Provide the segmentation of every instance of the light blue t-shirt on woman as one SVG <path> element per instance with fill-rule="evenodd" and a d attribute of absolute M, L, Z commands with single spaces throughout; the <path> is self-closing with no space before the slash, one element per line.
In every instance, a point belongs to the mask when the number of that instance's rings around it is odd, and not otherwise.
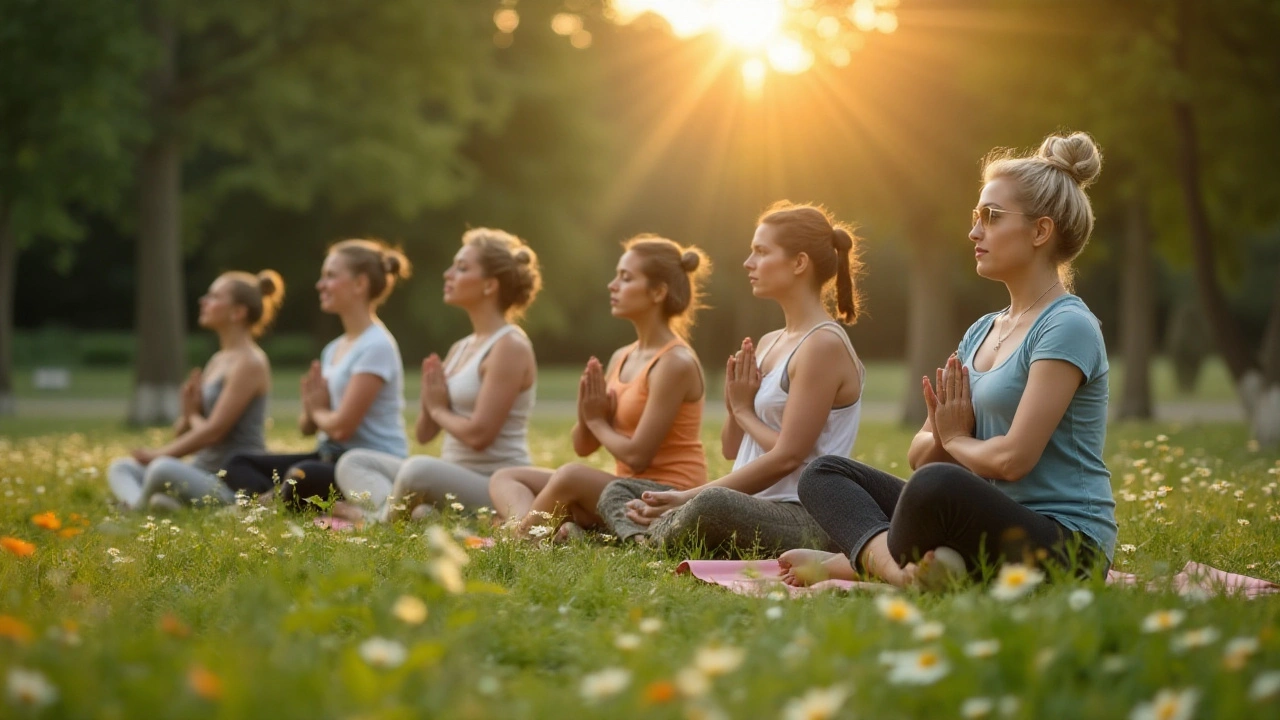
<path fill-rule="evenodd" d="M 354 375 L 368 373 L 383 379 L 384 383 L 354 434 L 344 442 L 338 444 L 345 449 L 361 448 L 375 450 L 402 457 L 409 453 L 403 413 L 404 405 L 404 369 L 397 343 L 385 326 L 376 321 L 362 332 L 343 356 L 334 364 L 333 359 L 340 337 L 325 346 L 321 354 L 322 373 L 326 381 L 333 406 L 337 407 Z M 323 444 L 330 441 L 325 433 L 319 432 L 319 442 Z"/>
<path fill-rule="evenodd" d="M 1038 360 L 1062 360 L 1080 368 L 1084 378 L 1035 467 L 1024 477 L 1016 482 L 993 481 L 994 485 L 1016 502 L 1092 539 L 1111 561 L 1118 531 L 1109 473 L 1103 460 L 1109 394 L 1108 385 L 1109 366 L 1099 322 L 1079 297 L 1066 293 L 1050 302 L 1035 320 L 1021 344 L 1005 360 L 983 373 L 973 367 L 973 358 L 1000 313 L 988 314 L 970 326 L 959 345 L 958 356 L 969 371 L 971 395 L 976 422 L 975 436 L 982 440 L 1008 434 L 1027 383 L 1031 365 Z"/>

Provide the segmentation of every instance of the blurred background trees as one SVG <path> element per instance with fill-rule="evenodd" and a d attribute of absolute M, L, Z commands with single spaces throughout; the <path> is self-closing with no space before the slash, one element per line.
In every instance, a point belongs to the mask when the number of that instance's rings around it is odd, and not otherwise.
<path fill-rule="evenodd" d="M 1280 9 L 1268 0 L 1089 2 L 1014 0 L 742 0 L 738 2 L 631 0 L 337 0 L 243 2 L 0 0 L 0 292 L 0 410 L 16 327 L 131 330 L 136 338 L 134 422 L 158 421 L 171 413 L 196 297 L 221 269 L 276 267 L 291 286 L 277 329 L 277 363 L 301 362 L 338 330 L 315 306 L 309 291 L 327 244 L 347 236 L 377 236 L 402 244 L 418 269 L 382 313 L 411 363 L 464 333 L 465 319 L 439 303 L 442 272 L 467 226 L 500 226 L 527 238 L 543 259 L 548 284 L 526 321 L 543 362 L 575 365 L 626 340 L 628 329 L 610 318 L 604 291 L 622 239 L 651 231 L 706 248 L 717 267 L 694 343 L 711 369 L 746 335 L 757 336 L 781 320 L 773 306 L 753 300 L 739 270 L 758 212 L 778 198 L 820 202 L 861 227 L 867 316 L 850 332 L 864 358 L 901 358 L 908 369 L 901 417 L 914 424 L 922 416 L 915 381 L 946 357 L 971 319 L 1005 304 L 1001 289 L 974 277 L 967 233 L 983 155 L 995 146 L 1032 146 L 1054 129 L 1087 129 L 1100 139 L 1107 163 L 1092 193 L 1099 218 L 1093 241 L 1081 259 L 1077 290 L 1098 314 L 1125 385 L 1114 410 L 1121 418 L 1151 416 L 1151 357 L 1167 352 L 1189 378 L 1210 349 L 1225 359 L 1260 440 L 1280 439 L 1279 183 L 1271 177 L 1277 155 Z"/>

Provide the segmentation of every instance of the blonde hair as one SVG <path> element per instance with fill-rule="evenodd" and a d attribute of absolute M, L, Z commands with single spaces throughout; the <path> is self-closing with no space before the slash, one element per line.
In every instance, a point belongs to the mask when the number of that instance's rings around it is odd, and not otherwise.
<path fill-rule="evenodd" d="M 1100 172 L 1103 160 L 1101 151 L 1089 133 L 1075 132 L 1067 135 L 1054 134 L 1046 137 L 1034 154 L 1022 155 L 1011 149 L 994 149 L 983 161 L 983 182 L 989 182 L 998 178 L 1008 178 L 1014 181 L 1019 202 L 1030 217 L 1048 217 L 1053 221 L 1057 240 L 1052 252 L 1064 289 L 1073 290 L 1074 278 L 1072 263 L 1086 245 L 1094 225 L 1094 214 L 1085 188 L 1094 182 Z"/>
<path fill-rule="evenodd" d="M 707 255 L 696 246 L 684 247 L 672 240 L 651 234 L 640 234 L 623 243 L 624 251 L 633 253 L 640 259 L 641 270 L 650 286 L 658 284 L 665 285 L 667 291 L 662 307 L 662 313 L 672 331 L 685 341 L 694 323 L 696 312 L 704 307 L 702 303 L 702 284 L 711 271 L 711 264 Z"/>
<path fill-rule="evenodd" d="M 537 256 L 531 248 L 517 236 L 502 230 L 481 227 L 468 230 L 462 237 L 463 245 L 475 248 L 479 254 L 479 263 L 485 275 L 498 281 L 498 307 L 510 321 L 518 319 L 533 301 L 541 288 L 542 282 Z"/>
<path fill-rule="evenodd" d="M 365 275 L 369 282 L 369 301 L 375 305 L 381 304 L 394 288 L 396 280 L 408 278 L 411 274 L 411 264 L 401 250 L 392 247 L 381 240 L 361 239 L 347 239 L 334 244 L 329 250 L 342 255 L 349 271 L 354 275 Z"/>
<path fill-rule="evenodd" d="M 798 204 L 782 199 L 769 207 L 759 218 L 758 224 L 767 224 L 778 228 L 776 242 L 792 257 L 804 252 L 808 256 L 813 268 L 815 282 L 824 300 L 829 303 L 834 298 L 837 316 L 846 326 L 855 324 L 861 309 L 861 298 L 853 280 L 862 270 L 857 248 L 861 240 L 852 227 L 836 220 L 832 214 L 822 206 L 809 204 Z"/>
<path fill-rule="evenodd" d="M 233 302 L 247 308 L 246 319 L 252 335 L 256 338 L 261 336 L 273 321 L 284 298 L 285 286 L 283 279 L 276 271 L 268 269 L 260 271 L 257 275 L 241 271 L 231 271 L 223 273 L 220 277 L 230 282 L 229 289 Z"/>

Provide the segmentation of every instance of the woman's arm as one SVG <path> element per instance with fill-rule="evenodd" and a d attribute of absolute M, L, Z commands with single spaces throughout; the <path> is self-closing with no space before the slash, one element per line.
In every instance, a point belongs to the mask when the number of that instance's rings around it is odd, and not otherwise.
<path fill-rule="evenodd" d="M 778 440 L 778 433 L 759 418 L 755 410 L 755 398 L 760 386 L 761 376 L 753 345 L 748 337 L 740 349 L 730 361 L 726 373 L 726 395 L 729 412 L 738 433 L 733 455 L 735 459 L 743 435 L 749 436 L 765 451 L 771 450 Z M 762 337 L 763 344 L 770 335 Z"/>
<path fill-rule="evenodd" d="M 316 428 L 323 431 L 335 442 L 344 442 L 353 436 L 376 399 L 385 382 L 383 378 L 372 373 L 362 372 L 352 376 L 336 409 L 325 407 L 311 407 L 309 414 Z"/>
<path fill-rule="evenodd" d="M 908 464 L 913 471 L 926 464 L 937 462 L 958 463 L 955 459 L 946 451 L 936 430 L 934 422 L 934 411 L 936 407 L 936 399 L 929 381 L 926 376 L 922 381 L 922 390 L 927 411 L 927 417 L 920 431 L 913 437 L 908 452 Z M 946 378 L 946 372 L 940 368 L 936 372 L 938 387 L 942 386 Z"/>
<path fill-rule="evenodd" d="M 188 419 L 189 430 L 173 441 L 154 452 L 159 456 L 183 457 L 221 441 L 243 414 L 254 398 L 264 393 L 269 381 L 269 369 L 265 361 L 251 354 L 231 362 L 225 371 L 222 390 L 207 419 L 194 412 Z"/>
<path fill-rule="evenodd" d="M 475 451 L 483 451 L 492 444 L 501 430 L 519 394 L 532 384 L 536 369 L 532 348 L 517 335 L 507 335 L 494 344 L 481 366 L 483 376 L 473 415 L 466 417 L 454 412 L 448 407 L 434 407 L 429 418 L 437 425 Z"/>
<path fill-rule="evenodd" d="M 697 361 L 693 356 L 680 349 L 675 349 L 662 357 L 650 368 L 648 380 L 649 394 L 634 434 L 629 437 L 617 431 L 612 425 L 612 419 L 600 412 L 592 412 L 589 404 L 584 413 L 589 430 L 614 457 L 629 466 L 635 473 L 640 474 L 648 468 L 670 431 L 682 404 L 692 397 L 700 397 L 702 380 Z"/>
<path fill-rule="evenodd" d="M 1034 361 L 1030 367 L 1027 384 L 1020 400 L 1009 433 L 980 441 L 972 436 L 972 424 L 966 429 L 963 419 L 964 406 L 972 417 L 967 369 L 961 368 L 946 385 L 947 397 L 940 396 L 935 421 L 945 449 L 962 465 L 984 478 L 1013 482 L 1024 478 L 1038 463 L 1053 433 L 1061 422 L 1075 394 L 1085 379 L 1084 373 L 1075 365 L 1066 360 L 1045 360 Z"/>

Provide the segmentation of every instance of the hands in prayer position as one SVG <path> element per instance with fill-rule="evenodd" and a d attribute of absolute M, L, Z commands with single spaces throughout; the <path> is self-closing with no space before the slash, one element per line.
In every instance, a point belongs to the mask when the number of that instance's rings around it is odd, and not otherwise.
<path fill-rule="evenodd" d="M 300 383 L 301 396 L 304 412 L 309 417 L 317 410 L 326 410 L 331 408 L 331 400 L 328 389 L 328 385 L 323 376 L 319 361 L 313 361 L 308 371 L 303 376 Z"/>
<path fill-rule="evenodd" d="M 754 412 L 755 397 L 760 387 L 761 377 L 754 353 L 754 347 L 750 338 L 745 338 L 742 343 L 741 349 L 729 358 L 726 368 L 725 387 L 724 394 L 728 411 L 732 414 L 745 411 Z"/>
<path fill-rule="evenodd" d="M 976 424 L 971 397 L 968 369 L 962 365 L 954 353 L 947 359 L 946 368 L 936 369 L 936 387 L 931 385 L 927 377 L 922 378 L 924 397 L 928 414 L 928 421 L 938 446 L 943 447 L 949 441 L 957 437 L 973 437 Z"/>
<path fill-rule="evenodd" d="M 420 392 L 420 400 L 423 411 L 429 415 L 434 411 L 448 410 L 451 406 L 446 377 L 442 362 L 438 355 L 434 353 L 423 360 L 422 367 L 422 376 Z"/>
<path fill-rule="evenodd" d="M 616 393 L 608 389 L 602 365 L 597 358 L 591 356 L 580 379 L 578 393 L 578 411 L 583 421 L 587 423 L 598 421 L 612 423 L 616 407 Z"/>

